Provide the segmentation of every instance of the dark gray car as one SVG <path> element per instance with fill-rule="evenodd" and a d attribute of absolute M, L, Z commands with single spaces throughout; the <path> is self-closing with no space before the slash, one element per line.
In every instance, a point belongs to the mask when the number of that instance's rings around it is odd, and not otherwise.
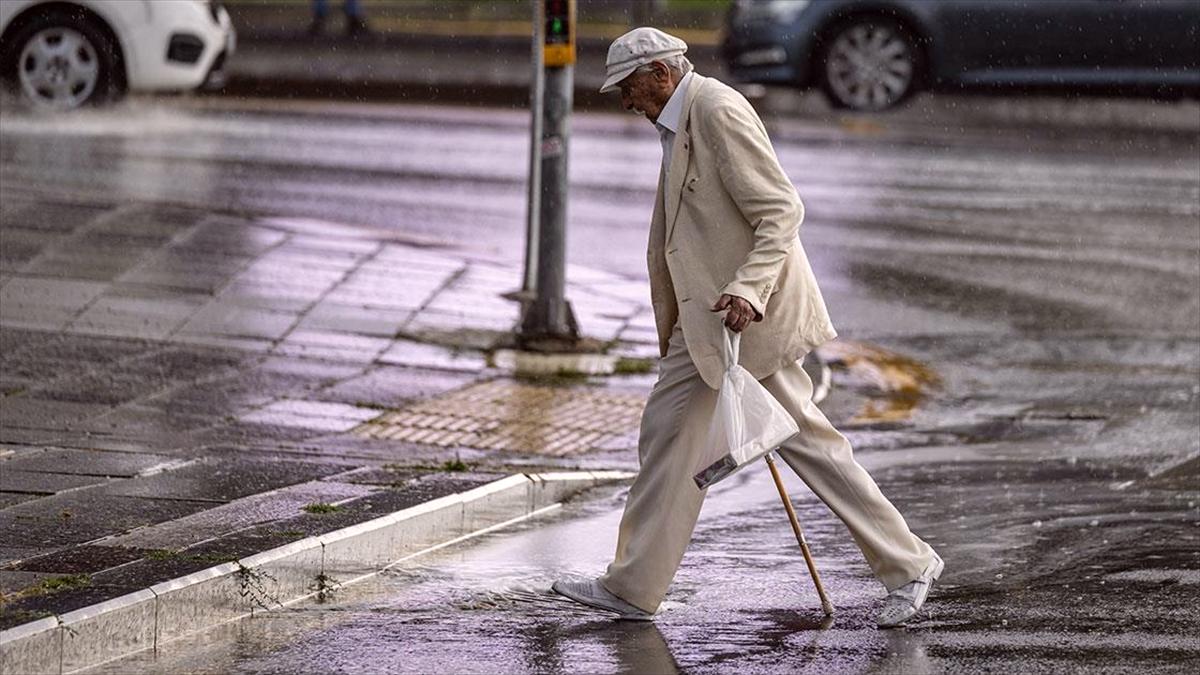
<path fill-rule="evenodd" d="M 917 90 L 995 89 L 1037 91 L 1045 90 L 1170 97 L 1200 94 L 1200 0 L 735 0 L 728 16 L 723 52 L 733 77 L 741 82 L 822 88 L 834 106 L 859 110 L 882 110 L 898 104 Z"/>

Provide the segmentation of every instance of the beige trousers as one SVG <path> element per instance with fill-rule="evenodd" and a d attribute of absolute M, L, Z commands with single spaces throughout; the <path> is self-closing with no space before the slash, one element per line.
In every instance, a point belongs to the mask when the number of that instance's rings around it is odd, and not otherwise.
<path fill-rule="evenodd" d="M 677 326 L 672 334 L 667 355 L 661 360 L 659 377 L 647 403 L 642 419 L 639 446 L 640 470 L 630 490 L 620 526 L 615 558 L 599 581 L 613 594 L 646 611 L 654 612 L 663 599 L 692 536 L 705 494 L 693 483 L 709 421 L 716 407 L 717 393 L 703 382 L 688 353 L 682 330 Z M 877 578 L 891 591 L 918 577 L 932 559 L 932 548 L 912 533 L 896 508 L 885 498 L 869 474 L 853 459 L 851 445 L 831 424 L 812 401 L 813 384 L 799 361 L 760 381 L 795 419 L 801 432 L 782 446 L 778 453 L 820 499 L 844 522 Z"/>

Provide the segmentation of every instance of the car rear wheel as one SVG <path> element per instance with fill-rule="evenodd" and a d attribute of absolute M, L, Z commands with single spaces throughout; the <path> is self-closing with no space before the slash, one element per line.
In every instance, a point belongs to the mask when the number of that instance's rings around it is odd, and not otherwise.
<path fill-rule="evenodd" d="M 16 88 L 25 100 L 39 108 L 69 110 L 90 104 L 105 103 L 119 98 L 123 93 L 122 79 L 118 74 L 119 59 L 112 39 L 86 16 L 68 12 L 56 11 L 38 17 L 21 28 L 14 37 L 4 63 L 5 79 Z"/>
<path fill-rule="evenodd" d="M 916 88 L 921 66 L 921 56 L 915 42 L 906 30 L 896 22 L 874 17 L 866 17 L 852 20 L 835 29 L 826 41 L 821 60 L 821 82 L 824 92 L 835 107 L 860 111 L 878 111 L 894 107 L 913 94 Z"/>

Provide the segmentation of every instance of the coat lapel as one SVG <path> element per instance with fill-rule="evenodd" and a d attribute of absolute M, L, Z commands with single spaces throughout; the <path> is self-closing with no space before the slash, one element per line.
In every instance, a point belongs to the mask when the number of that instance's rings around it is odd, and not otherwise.
<path fill-rule="evenodd" d="M 664 190 L 665 178 L 660 168 L 656 198 L 651 220 L 648 250 L 651 256 L 656 254 L 661 256 L 665 248 L 665 231 Z"/>
<path fill-rule="evenodd" d="M 691 142 L 689 133 L 691 108 L 697 94 L 706 82 L 706 78 L 693 74 L 686 96 L 678 125 L 679 129 L 673 141 L 670 170 L 666 177 L 664 200 L 666 227 L 665 241 L 669 242 L 672 236 L 681 198 L 683 185 L 690 159 Z"/>

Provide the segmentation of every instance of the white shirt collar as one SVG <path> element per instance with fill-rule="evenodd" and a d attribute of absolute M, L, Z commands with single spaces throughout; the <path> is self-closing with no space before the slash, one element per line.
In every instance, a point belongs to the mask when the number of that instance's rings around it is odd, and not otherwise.
<path fill-rule="evenodd" d="M 679 124 L 688 87 L 692 78 L 693 72 L 689 72 L 681 80 L 656 120 L 656 125 L 673 133 L 677 133 Z"/>

